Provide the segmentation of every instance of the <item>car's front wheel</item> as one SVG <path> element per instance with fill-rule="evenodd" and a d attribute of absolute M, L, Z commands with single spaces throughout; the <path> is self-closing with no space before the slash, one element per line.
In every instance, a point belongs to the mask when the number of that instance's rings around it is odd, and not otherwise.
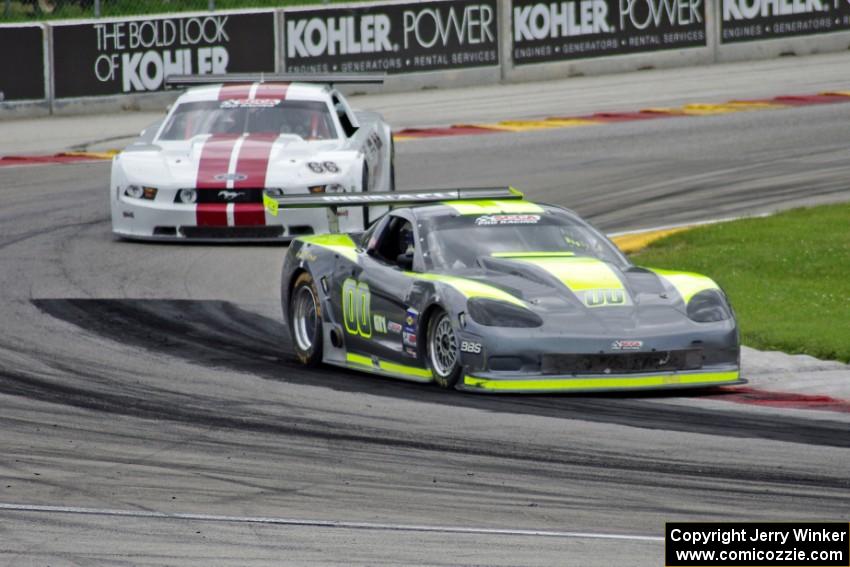
<path fill-rule="evenodd" d="M 441 388 L 455 388 L 461 374 L 460 355 L 457 337 L 449 315 L 446 311 L 440 309 L 431 316 L 428 323 L 426 341 L 427 360 L 435 381 Z"/>
<path fill-rule="evenodd" d="M 307 272 L 302 272 L 296 280 L 290 297 L 289 312 L 289 328 L 294 350 L 299 361 L 306 366 L 315 366 L 321 363 L 323 344 L 321 306 L 318 293 L 312 276 Z"/>

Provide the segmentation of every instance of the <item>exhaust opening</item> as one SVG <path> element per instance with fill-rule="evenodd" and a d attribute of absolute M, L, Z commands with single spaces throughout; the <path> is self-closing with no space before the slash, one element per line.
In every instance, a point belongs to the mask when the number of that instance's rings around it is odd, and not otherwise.
<path fill-rule="evenodd" d="M 330 330 L 330 337 L 332 345 L 336 348 L 342 348 L 342 337 L 340 332 L 338 328 L 335 327 Z"/>

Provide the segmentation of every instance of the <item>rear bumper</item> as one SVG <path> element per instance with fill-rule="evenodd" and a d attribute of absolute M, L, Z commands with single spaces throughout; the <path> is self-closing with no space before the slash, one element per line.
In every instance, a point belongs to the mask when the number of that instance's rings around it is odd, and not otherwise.
<path fill-rule="evenodd" d="M 696 388 L 742 384 L 747 381 L 740 377 L 739 367 L 728 368 L 695 371 L 665 372 L 613 375 L 572 375 L 568 376 L 530 375 L 507 375 L 492 373 L 473 375 L 466 374 L 457 388 L 467 391 L 491 393 L 538 393 L 579 392 L 606 392 Z"/>

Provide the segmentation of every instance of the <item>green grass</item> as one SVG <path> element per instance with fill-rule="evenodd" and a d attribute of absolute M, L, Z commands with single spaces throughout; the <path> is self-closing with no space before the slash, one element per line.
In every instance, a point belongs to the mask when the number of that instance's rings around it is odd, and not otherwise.
<path fill-rule="evenodd" d="M 206 11 L 209 5 L 208 0 L 101 0 L 101 17 L 126 15 L 153 14 L 187 11 Z M 57 6 L 52 13 L 48 14 L 37 9 L 35 4 L 18 0 L 11 1 L 7 13 L 5 0 L 0 0 L 0 22 L 21 22 L 60 19 L 93 18 L 93 7 L 81 7 L 78 3 L 67 0 L 56 2 Z M 215 0 L 215 10 L 255 8 L 278 8 L 314 4 L 323 4 L 322 0 Z M 346 0 L 330 0 L 330 3 L 338 3 Z"/>
<path fill-rule="evenodd" d="M 744 344 L 760 349 L 812 355 L 819 358 L 850 362 L 850 203 L 793 210 L 765 218 L 748 219 L 701 227 L 661 239 L 631 258 L 635 263 L 642 266 L 693 271 L 705 274 L 716 280 L 728 294 L 738 317 Z"/>

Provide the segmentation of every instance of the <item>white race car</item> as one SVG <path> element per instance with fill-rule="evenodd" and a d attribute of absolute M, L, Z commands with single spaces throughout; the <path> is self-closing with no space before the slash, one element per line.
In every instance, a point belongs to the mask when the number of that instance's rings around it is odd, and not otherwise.
<path fill-rule="evenodd" d="M 148 240 L 288 240 L 296 236 L 327 232 L 333 223 L 336 230 L 350 231 L 361 230 L 384 209 L 338 208 L 332 220 L 324 209 L 278 209 L 275 198 L 287 195 L 394 190 L 393 142 L 390 128 L 378 113 L 353 111 L 332 82 L 379 82 L 381 78 L 349 76 L 308 77 L 309 82 L 285 82 L 277 75 L 274 82 L 249 82 L 237 76 L 169 77 L 169 83 L 178 85 L 219 82 L 190 89 L 179 97 L 164 119 L 143 131 L 139 139 L 113 158 L 110 191 L 113 232 L 122 238 Z"/>

